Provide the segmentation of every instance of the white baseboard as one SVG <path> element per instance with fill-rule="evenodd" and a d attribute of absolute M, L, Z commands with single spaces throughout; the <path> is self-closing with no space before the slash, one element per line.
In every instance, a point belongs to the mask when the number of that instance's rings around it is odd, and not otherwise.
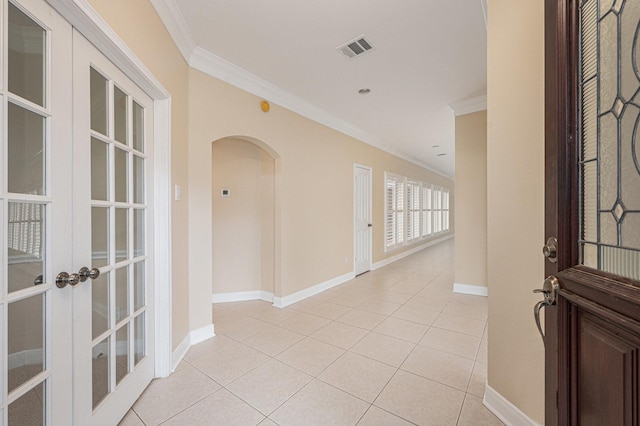
<path fill-rule="evenodd" d="M 488 297 L 488 287 L 477 285 L 462 284 L 458 283 L 454 283 L 453 292 L 455 293 L 465 294 Z"/>
<path fill-rule="evenodd" d="M 277 307 L 282 308 L 303 300 L 307 298 L 315 295 L 355 278 L 354 272 L 353 271 L 343 275 L 305 289 L 284 297 L 274 297 L 273 305 Z"/>
<path fill-rule="evenodd" d="M 19 352 L 9 354 L 8 359 L 8 369 L 10 370 L 24 366 L 42 364 L 45 356 L 43 349 L 29 349 Z"/>
<path fill-rule="evenodd" d="M 530 418 L 518 408 L 496 391 L 487 384 L 485 387 L 485 393 L 483 402 L 486 407 L 504 423 L 509 426 L 542 426 Z"/>
<path fill-rule="evenodd" d="M 212 303 L 223 303 L 244 301 L 257 300 L 263 300 L 272 303 L 274 299 L 274 294 L 269 292 L 263 291 L 249 291 L 245 292 L 238 292 L 216 293 L 212 293 Z"/>
<path fill-rule="evenodd" d="M 172 358 L 172 372 L 175 370 L 184 357 L 191 346 L 215 336 L 214 324 L 211 324 L 190 332 L 180 343 L 177 348 L 173 351 Z"/>
<path fill-rule="evenodd" d="M 409 250 L 403 252 L 391 257 L 375 263 L 372 266 L 372 271 L 388 265 L 427 248 L 455 237 L 455 234 L 450 234 L 441 238 L 435 239 L 427 242 L 423 244 Z"/>

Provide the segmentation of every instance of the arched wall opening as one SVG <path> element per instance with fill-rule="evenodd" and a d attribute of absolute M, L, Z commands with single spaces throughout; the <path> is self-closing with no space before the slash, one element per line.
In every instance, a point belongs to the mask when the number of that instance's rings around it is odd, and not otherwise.
<path fill-rule="evenodd" d="M 280 159 L 277 153 L 261 140 L 243 136 L 233 136 L 217 140 L 212 143 L 212 288 L 213 302 L 221 302 L 260 299 L 272 302 L 274 296 L 280 295 L 280 172 Z"/>

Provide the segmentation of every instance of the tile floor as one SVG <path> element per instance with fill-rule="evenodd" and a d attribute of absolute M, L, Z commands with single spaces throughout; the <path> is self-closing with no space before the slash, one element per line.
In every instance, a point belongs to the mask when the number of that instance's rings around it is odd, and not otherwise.
<path fill-rule="evenodd" d="M 283 309 L 275 308 L 263 300 L 213 305 L 216 336 L 191 348 L 175 372 L 168 378 L 153 381 L 120 424 L 125 426 L 154 425 L 402 425 L 503 425 L 482 404 L 487 367 L 487 298 L 452 293 L 453 242 L 449 241 L 427 249 Z"/>

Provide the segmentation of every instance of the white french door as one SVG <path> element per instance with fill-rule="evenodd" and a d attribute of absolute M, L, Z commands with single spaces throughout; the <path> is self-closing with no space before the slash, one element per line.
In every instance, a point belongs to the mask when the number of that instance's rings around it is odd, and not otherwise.
<path fill-rule="evenodd" d="M 371 169 L 365 166 L 355 165 L 354 168 L 354 267 L 355 276 L 369 271 L 371 267 L 372 227 L 371 182 Z"/>
<path fill-rule="evenodd" d="M 154 355 L 152 266 L 152 194 L 153 104 L 147 96 L 42 0 L 0 0 L 0 122 L 0 231 L 0 425 L 85 425 L 116 424 L 153 377 Z"/>

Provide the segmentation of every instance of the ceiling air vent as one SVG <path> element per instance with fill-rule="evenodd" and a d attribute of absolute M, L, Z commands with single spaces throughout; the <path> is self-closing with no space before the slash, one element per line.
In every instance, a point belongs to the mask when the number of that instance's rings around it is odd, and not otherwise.
<path fill-rule="evenodd" d="M 336 48 L 341 52 L 349 58 L 353 58 L 357 56 L 360 56 L 374 49 L 372 45 L 363 35 L 353 40 L 342 45 Z"/>

